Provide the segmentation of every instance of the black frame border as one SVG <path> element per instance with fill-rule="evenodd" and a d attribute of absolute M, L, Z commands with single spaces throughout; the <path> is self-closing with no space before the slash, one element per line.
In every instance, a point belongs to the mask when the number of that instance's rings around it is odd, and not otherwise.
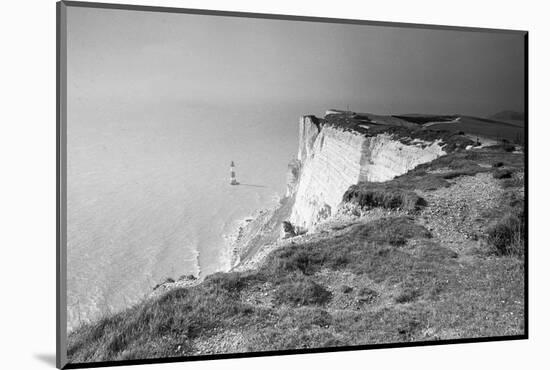
<path fill-rule="evenodd" d="M 528 242 L 529 230 L 528 194 L 529 174 L 528 167 L 529 143 L 529 32 L 525 30 L 515 30 L 393 22 L 303 16 L 184 8 L 76 1 L 58 1 L 56 5 L 56 305 L 56 367 L 60 369 L 71 369 L 182 362 L 274 356 L 380 349 L 430 346 L 522 340 L 529 339 L 529 297 L 528 293 L 529 263 L 529 246 Z M 404 342 L 320 348 L 221 354 L 158 358 L 131 360 L 72 363 L 67 363 L 67 338 L 66 321 L 67 315 L 66 276 L 66 228 L 67 224 L 66 213 L 67 200 L 66 195 L 67 184 L 66 171 L 67 158 L 66 85 L 67 80 L 66 69 L 67 52 L 66 37 L 66 7 L 83 7 L 88 8 L 188 14 L 231 17 L 297 21 L 408 28 L 513 34 L 524 35 L 524 143 L 525 226 L 524 283 L 524 334 L 518 335 L 472 338 L 466 338 L 435 341 Z"/>

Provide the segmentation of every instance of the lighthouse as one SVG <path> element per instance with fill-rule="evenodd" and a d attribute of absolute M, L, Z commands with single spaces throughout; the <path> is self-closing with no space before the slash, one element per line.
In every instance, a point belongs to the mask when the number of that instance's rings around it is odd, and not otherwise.
<path fill-rule="evenodd" d="M 237 185 L 239 184 L 236 179 L 235 172 L 235 166 L 233 161 L 231 161 L 230 170 L 230 184 L 233 185 Z"/>

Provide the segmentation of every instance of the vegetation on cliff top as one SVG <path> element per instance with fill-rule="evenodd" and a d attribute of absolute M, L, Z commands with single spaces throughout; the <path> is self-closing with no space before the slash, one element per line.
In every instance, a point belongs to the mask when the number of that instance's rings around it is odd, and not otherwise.
<path fill-rule="evenodd" d="M 524 141 L 524 132 L 523 127 L 508 123 L 484 118 L 458 115 L 376 115 L 367 113 L 341 112 L 326 115 L 323 120 L 315 117 L 314 124 L 333 126 L 344 130 L 357 132 L 365 136 L 375 136 L 382 133 L 387 133 L 406 143 L 414 139 L 432 142 L 438 139 L 447 144 L 446 151 L 451 152 L 459 149 L 463 149 L 475 143 L 463 133 L 467 132 L 474 135 L 486 136 L 501 141 L 512 142 L 523 145 Z"/>
<path fill-rule="evenodd" d="M 336 127 L 348 131 L 353 131 L 368 137 L 372 137 L 384 133 L 390 135 L 408 145 L 413 140 L 419 140 L 430 143 L 439 140 L 446 145 L 446 150 L 449 152 L 459 149 L 463 149 L 475 143 L 457 130 L 450 131 L 446 130 L 436 130 L 425 128 L 412 122 L 408 122 L 393 116 L 380 116 L 361 114 L 329 114 L 324 119 L 320 120 L 318 124 Z"/>
<path fill-rule="evenodd" d="M 524 154 L 509 152 L 505 147 L 498 145 L 472 151 L 458 151 L 438 158 L 433 161 L 420 165 L 405 174 L 388 181 L 376 183 L 368 182 L 361 182 L 356 185 L 352 185 L 344 195 L 344 200 L 366 206 L 382 206 L 386 208 L 401 208 L 412 210 L 422 206 L 423 202 L 414 191 L 417 190 L 428 191 L 450 186 L 453 179 L 462 176 L 473 176 L 479 173 L 490 172 L 497 178 L 511 178 L 515 172 L 523 172 L 524 162 Z M 508 174 L 503 177 L 501 173 Z"/>

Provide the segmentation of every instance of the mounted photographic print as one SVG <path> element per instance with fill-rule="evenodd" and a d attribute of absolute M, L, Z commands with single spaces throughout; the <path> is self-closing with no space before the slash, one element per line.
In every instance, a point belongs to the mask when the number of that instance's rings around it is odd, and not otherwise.
<path fill-rule="evenodd" d="M 76 2 L 58 2 L 58 367 L 81 367 L 456 343 L 527 338 L 526 279 L 527 32 L 214 11 Z"/>

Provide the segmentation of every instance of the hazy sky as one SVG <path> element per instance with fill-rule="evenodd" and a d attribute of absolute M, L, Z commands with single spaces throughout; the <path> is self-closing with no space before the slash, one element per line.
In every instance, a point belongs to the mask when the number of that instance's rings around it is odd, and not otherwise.
<path fill-rule="evenodd" d="M 523 38 L 518 34 L 467 32 L 304 22 L 115 10 L 76 8 L 68 7 L 69 102 L 90 107 L 90 102 L 143 107 L 160 101 L 187 104 L 273 104 L 279 106 L 289 103 L 318 108 L 344 108 L 348 103 L 353 110 L 377 113 L 461 113 L 485 116 L 506 109 L 523 111 Z"/>

